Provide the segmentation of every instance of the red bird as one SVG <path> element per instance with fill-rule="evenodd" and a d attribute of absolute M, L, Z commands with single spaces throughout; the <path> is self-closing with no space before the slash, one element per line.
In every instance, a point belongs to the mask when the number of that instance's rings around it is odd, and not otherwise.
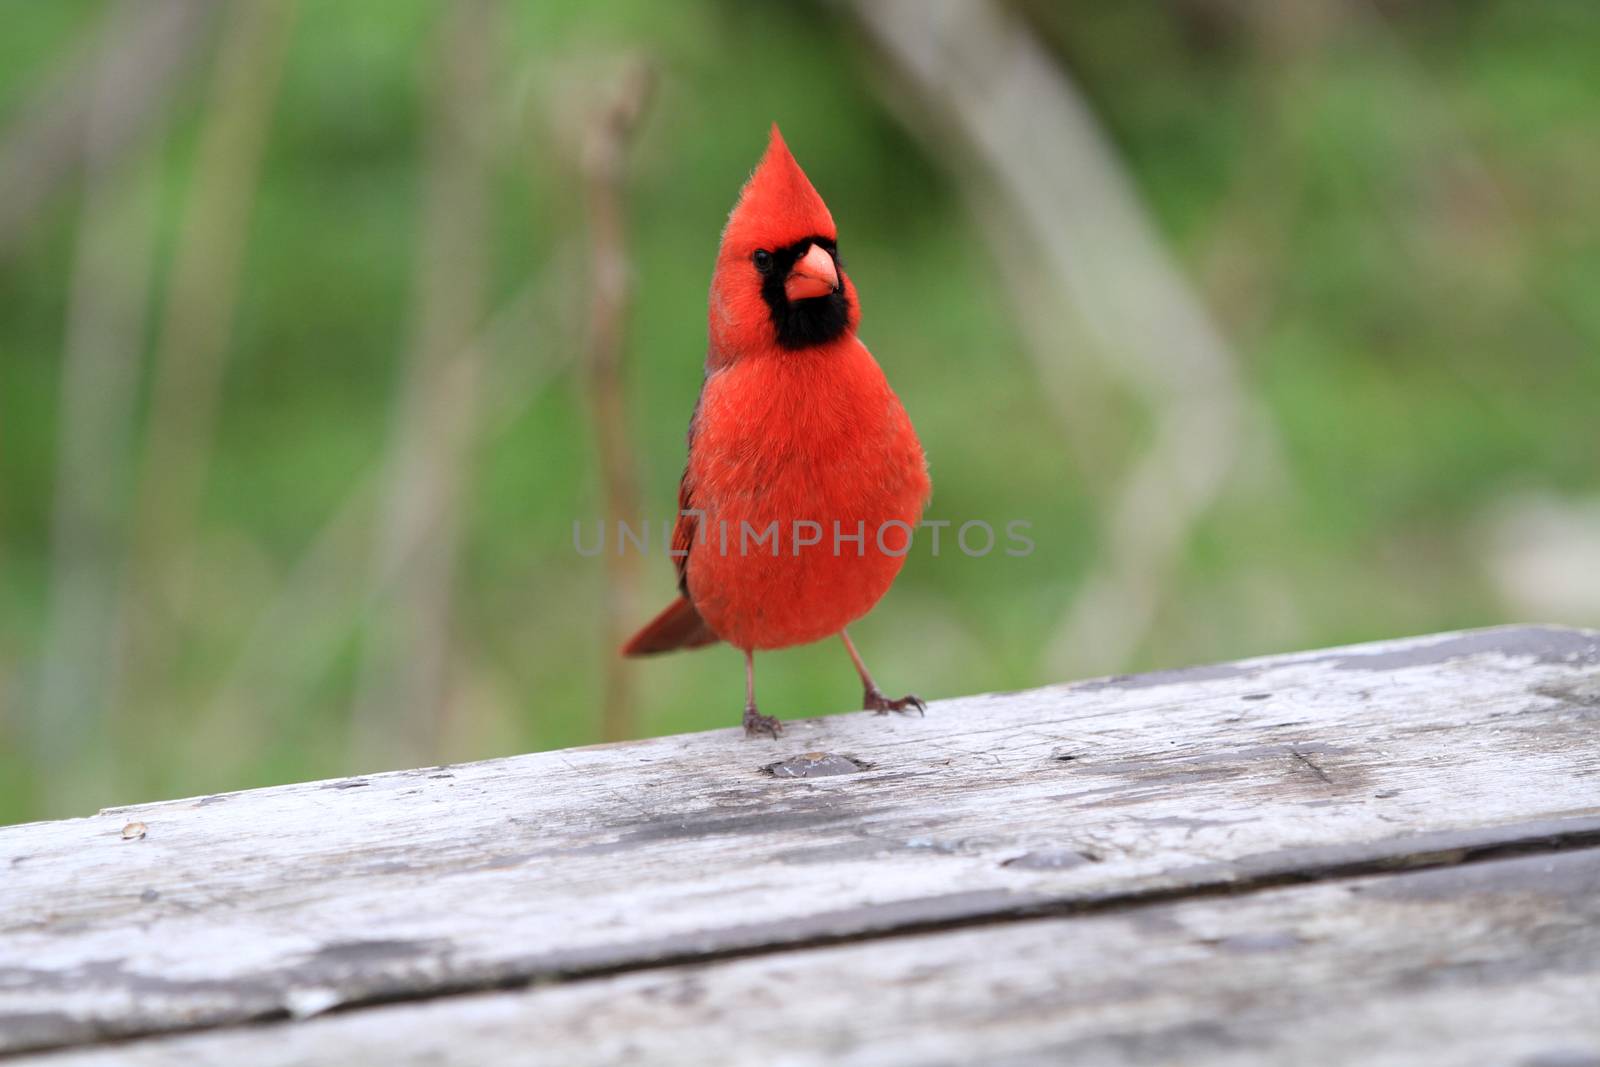
<path fill-rule="evenodd" d="M 909 418 L 873 356 L 856 336 L 859 313 L 855 291 L 840 262 L 833 217 L 773 126 L 763 159 L 744 187 L 724 229 L 710 291 L 708 352 L 702 390 L 691 420 L 673 549 L 681 595 L 628 642 L 622 652 L 634 656 L 725 641 L 744 651 L 746 664 L 745 734 L 780 734 L 782 723 L 756 709 L 753 654 L 840 635 L 864 686 L 864 709 L 884 713 L 925 707 L 914 694 L 891 700 L 878 689 L 844 628 L 871 610 L 898 574 L 931 489 L 925 458 Z"/>

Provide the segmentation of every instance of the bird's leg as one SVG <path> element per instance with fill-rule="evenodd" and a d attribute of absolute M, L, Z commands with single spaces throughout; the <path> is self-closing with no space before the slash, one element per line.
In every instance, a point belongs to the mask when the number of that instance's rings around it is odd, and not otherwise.
<path fill-rule="evenodd" d="M 879 690 L 846 630 L 840 630 L 840 636 L 856 668 L 864 689 L 864 710 L 870 710 L 882 715 L 890 711 L 907 713 L 914 708 L 920 716 L 925 713 L 925 702 L 912 693 L 896 699 L 889 699 Z"/>
<path fill-rule="evenodd" d="M 781 721 L 774 717 L 762 714 L 758 711 L 755 699 L 754 681 L 753 650 L 746 649 L 745 654 L 746 661 L 747 699 L 743 719 L 744 730 L 747 737 L 753 737 L 765 734 L 775 739 L 783 730 Z"/>

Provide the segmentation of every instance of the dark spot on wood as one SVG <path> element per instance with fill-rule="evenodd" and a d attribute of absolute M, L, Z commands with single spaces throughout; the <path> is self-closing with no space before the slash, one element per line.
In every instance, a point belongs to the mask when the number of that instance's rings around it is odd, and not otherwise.
<path fill-rule="evenodd" d="M 1351 750 L 1347 747 L 1318 742 L 1305 742 L 1287 747 L 1280 745 L 1258 745 L 1212 753 L 1205 753 L 1188 757 L 1189 762 L 1202 763 L 1227 763 L 1243 760 L 1261 760 L 1279 758 L 1286 754 L 1297 756 L 1340 756 L 1348 754 Z"/>
<path fill-rule="evenodd" d="M 953 855 L 960 854 L 964 851 L 963 842 L 959 840 L 949 840 L 931 836 L 919 836 L 906 839 L 901 846 L 906 850 L 944 855 Z"/>
<path fill-rule="evenodd" d="M 1600 635 L 1574 630 L 1533 626 L 1495 628 L 1385 652 L 1350 652 L 1296 659 L 1295 664 L 1331 663 L 1335 669 L 1380 671 L 1435 664 L 1469 656 L 1496 653 L 1507 656 L 1526 657 L 1547 664 L 1585 665 L 1600 664 Z M 1108 689 L 1134 689 L 1244 677 L 1273 665 L 1243 666 L 1234 663 L 1162 670 L 1135 675 L 1121 675 L 1078 683 L 1070 688 L 1078 692 Z M 1244 699 L 1263 699 L 1271 694 L 1251 694 Z"/>
<path fill-rule="evenodd" d="M 1139 689 L 1176 684 L 1225 679 L 1246 676 L 1254 673 L 1254 669 L 1230 664 L 1222 664 L 1169 669 L 1133 675 L 1120 675 L 1077 683 L 1070 688 L 1075 691 L 1095 691 L 1107 689 Z"/>
<path fill-rule="evenodd" d="M 1058 750 L 1052 753 L 1050 759 L 1055 762 L 1068 763 L 1073 762 L 1079 759 L 1078 754 L 1064 750 Z"/>
<path fill-rule="evenodd" d="M 1239 954 L 1252 954 L 1281 951 L 1297 947 L 1304 942 L 1299 936 L 1288 930 L 1253 932 L 1234 935 L 1220 939 L 1214 942 L 1219 949 L 1227 952 Z"/>
<path fill-rule="evenodd" d="M 354 779 L 345 779 L 323 783 L 320 788 L 326 790 L 343 790 L 366 787 L 370 784 L 367 780 L 356 778 Z"/>
<path fill-rule="evenodd" d="M 1559 700 L 1581 710 L 1600 710 L 1600 676 L 1590 681 L 1581 682 L 1568 686 L 1542 686 L 1533 690 L 1537 694 Z"/>
<path fill-rule="evenodd" d="M 177 979 L 131 970 L 123 958 L 89 960 L 63 970 L 0 966 L 0 990 L 25 989 L 35 992 L 57 992 L 76 995 L 103 990 L 114 991 L 120 995 L 160 997 L 196 997 L 207 1003 L 233 1000 L 226 1013 L 228 1018 L 250 1017 L 276 1005 L 277 994 L 266 978 L 254 979 Z M 18 1051 L 9 1044 L 0 1043 L 5 1052 Z"/>
<path fill-rule="evenodd" d="M 1567 901 L 1574 908 L 1600 915 L 1600 850 L 1590 849 L 1570 852 L 1512 858 L 1492 863 L 1473 864 L 1417 872 L 1404 878 L 1377 882 L 1366 890 L 1366 894 L 1381 899 L 1416 901 L 1438 901 L 1468 896 L 1528 894 Z"/>
<path fill-rule="evenodd" d="M 1091 863 L 1101 862 L 1102 857 L 1091 852 L 1075 850 L 1042 850 L 1029 852 L 1003 861 L 1001 867 L 1034 870 L 1058 870 L 1069 869 Z"/>
<path fill-rule="evenodd" d="M 363 868 L 363 873 L 384 874 L 408 873 L 426 869 L 417 865 L 402 861 L 383 861 Z"/>
<path fill-rule="evenodd" d="M 815 798 L 797 798 L 790 806 L 751 805 L 748 810 L 732 814 L 700 814 L 655 818 L 632 824 L 623 831 L 616 844 L 623 845 L 716 836 L 747 835 L 752 837 L 854 824 L 860 817 L 859 809 L 837 803 L 833 797 Z"/>
<path fill-rule="evenodd" d="M 1165 871 L 1165 878 L 1189 885 L 1289 880 L 1303 882 L 1387 871 L 1448 867 L 1479 857 L 1567 848 L 1580 848 L 1600 844 L 1600 816 L 1542 819 L 1496 826 L 1415 833 L 1367 842 L 1280 849 L 1247 855 L 1228 862 L 1203 864 Z"/>
<path fill-rule="evenodd" d="M 160 892 L 152 888 L 147 888 L 141 892 L 139 899 L 144 903 L 152 903 L 160 898 Z"/>
<path fill-rule="evenodd" d="M 1373 794 L 1374 798 L 1379 799 L 1389 799 L 1400 795 L 1402 791 L 1398 789 L 1387 789 L 1381 790 Z"/>
<path fill-rule="evenodd" d="M 1129 820 L 1141 825 L 1152 826 L 1172 826 L 1190 830 L 1214 827 L 1236 825 L 1249 820 L 1239 819 L 1212 819 L 1197 817 L 1167 816 L 1153 817 L 1129 815 Z"/>
<path fill-rule="evenodd" d="M 603 944 L 526 957 L 511 966 L 522 976 L 595 974 L 638 969 L 642 961 L 657 966 L 700 960 L 730 958 L 750 953 L 838 943 L 866 937 L 906 933 L 965 925 L 978 916 L 1042 914 L 1050 900 L 1049 896 L 996 889 L 950 893 L 833 910 L 786 919 L 781 918 L 641 941 Z"/>
<path fill-rule="evenodd" d="M 870 839 L 863 839 L 816 846 L 792 849 L 776 854 L 773 858 L 781 863 L 800 866 L 822 863 L 871 861 L 897 849 L 892 843 Z"/>
<path fill-rule="evenodd" d="M 431 774 L 427 777 L 432 780 L 447 779 L 455 778 L 453 774 L 447 772 L 445 773 Z"/>
<path fill-rule="evenodd" d="M 85 1042 L 94 1040 L 98 1035 L 96 1026 L 88 1020 L 57 1012 L 41 1012 L 22 1011 L 0 1013 L 0 1056 L 42 1048 L 55 1047 L 69 1042 Z"/>
<path fill-rule="evenodd" d="M 230 798 L 223 794 L 206 796 L 199 801 L 197 806 L 202 807 L 225 802 Z"/>
<path fill-rule="evenodd" d="M 1283 761 L 1292 760 L 1297 772 L 1293 777 L 1313 777 L 1323 764 L 1313 756 L 1341 756 L 1348 752 L 1346 748 L 1317 742 L 1303 742 L 1296 745 L 1261 745 L 1207 752 L 1168 752 L 1146 758 L 1083 763 L 1081 774 L 1125 777 L 1134 788 L 1183 788 L 1205 783 L 1219 783 L 1246 779 L 1259 781 L 1269 773 L 1280 778 Z M 1358 768 L 1350 773 L 1350 781 L 1342 784 L 1345 789 L 1358 788 L 1362 771 Z M 1301 757 L 1312 759 L 1315 769 L 1302 765 Z"/>
<path fill-rule="evenodd" d="M 1543 664 L 1600 665 L 1600 635 L 1573 630 L 1534 626 L 1489 629 L 1387 652 L 1346 654 L 1306 659 L 1302 663 L 1331 662 L 1336 669 L 1357 670 L 1392 670 L 1439 663 L 1468 656 L 1497 653 L 1506 656 L 1530 658 Z"/>
<path fill-rule="evenodd" d="M 307 957 L 306 962 L 313 965 L 327 965 L 352 968 L 391 964 L 396 961 L 440 954 L 442 944 L 436 941 L 405 939 L 362 939 L 331 942 L 321 947 Z"/>
<path fill-rule="evenodd" d="M 1120 916 L 1131 928 L 1146 934 L 1159 936 L 1165 939 L 1174 939 L 1190 937 L 1191 930 L 1177 916 L 1172 909 L 1162 908 L 1134 908 Z"/>
<path fill-rule="evenodd" d="M 1564 1048 L 1542 1051 L 1522 1060 L 1519 1067 L 1600 1067 L 1600 1051 L 1576 1048 Z"/>
<path fill-rule="evenodd" d="M 1197 1021 L 1160 1028 L 1121 1031 L 1029 1049 L 1030 1063 L 1185 1063 L 1201 1058 L 1203 1053 L 1241 1049 L 1246 1043 L 1223 1022 Z"/>
<path fill-rule="evenodd" d="M 480 975 L 468 983 L 458 976 L 453 961 L 456 949 L 449 941 L 426 939 L 358 939 L 330 942 L 291 965 L 269 971 L 266 975 L 271 981 L 279 1012 L 291 1010 L 295 992 L 309 989 L 328 989 L 337 997 L 331 1004 L 316 1006 L 317 1014 L 333 1006 L 344 1007 L 417 999 L 468 988 L 481 989 L 501 984 L 488 975 Z"/>
<path fill-rule="evenodd" d="M 1270 699 L 1273 694 L 1265 692 L 1245 694 L 1240 699 L 1247 701 L 1260 701 Z"/>
<path fill-rule="evenodd" d="M 864 783 L 869 783 L 875 786 L 905 780 L 928 777 L 935 772 L 927 771 L 897 771 L 867 776 L 860 780 Z"/>
<path fill-rule="evenodd" d="M 851 756 L 820 752 L 812 752 L 764 765 L 758 770 L 775 778 L 809 778 L 857 773 L 873 768 L 874 764 Z"/>
<path fill-rule="evenodd" d="M 678 1008 L 686 1008 L 691 1007 L 705 1000 L 708 992 L 703 979 L 697 975 L 690 975 L 660 984 L 645 987 L 638 990 L 638 994 L 643 1000 L 664 1002 Z"/>

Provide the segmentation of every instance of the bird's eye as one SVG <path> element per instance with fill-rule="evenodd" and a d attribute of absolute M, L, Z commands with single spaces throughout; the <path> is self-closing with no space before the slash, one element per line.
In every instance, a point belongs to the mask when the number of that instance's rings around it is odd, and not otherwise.
<path fill-rule="evenodd" d="M 771 270 L 773 263 L 773 258 L 772 253 L 763 249 L 755 252 L 753 256 L 754 265 L 760 273 L 765 274 Z"/>

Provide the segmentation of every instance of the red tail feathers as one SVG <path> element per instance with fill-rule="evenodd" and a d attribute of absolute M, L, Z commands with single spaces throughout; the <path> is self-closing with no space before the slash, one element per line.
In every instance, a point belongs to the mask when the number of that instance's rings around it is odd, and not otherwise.
<path fill-rule="evenodd" d="M 675 650 L 696 648 L 715 643 L 720 639 L 705 623 L 688 600 L 680 596 L 630 639 L 622 649 L 623 656 L 638 656 Z"/>

